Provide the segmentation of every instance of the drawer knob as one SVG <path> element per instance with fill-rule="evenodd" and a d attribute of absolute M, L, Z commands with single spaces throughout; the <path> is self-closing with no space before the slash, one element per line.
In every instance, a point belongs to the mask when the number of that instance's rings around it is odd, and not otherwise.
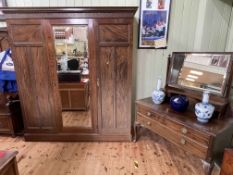
<path fill-rule="evenodd" d="M 151 124 L 151 122 L 147 122 L 147 125 L 150 126 Z"/>
<path fill-rule="evenodd" d="M 187 134 L 188 130 L 186 128 L 182 128 L 181 131 L 183 134 Z"/>
<path fill-rule="evenodd" d="M 149 112 L 146 113 L 147 116 L 151 116 L 151 113 Z"/>
<path fill-rule="evenodd" d="M 182 145 L 185 145 L 186 144 L 186 140 L 185 139 L 181 139 L 181 141 L 180 141 Z"/>

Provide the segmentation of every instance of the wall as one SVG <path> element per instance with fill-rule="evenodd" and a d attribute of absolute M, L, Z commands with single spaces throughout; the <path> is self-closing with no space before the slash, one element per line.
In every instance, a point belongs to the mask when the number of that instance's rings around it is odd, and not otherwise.
<path fill-rule="evenodd" d="M 163 80 L 163 86 L 165 81 L 167 62 L 168 55 L 175 51 L 233 51 L 233 31 L 232 2 L 233 0 L 172 0 L 172 5 L 171 9 L 169 33 L 168 48 L 163 50 L 147 49 L 137 49 L 137 45 L 138 11 L 135 16 L 134 37 L 134 79 L 135 95 L 137 99 L 144 97 L 150 96 L 156 85 L 156 79 L 160 76 Z M 8 6 L 139 6 L 140 0 L 8 0 Z"/>
<path fill-rule="evenodd" d="M 233 9 L 232 7 L 230 22 L 228 30 L 227 42 L 226 51 L 233 52 Z"/>

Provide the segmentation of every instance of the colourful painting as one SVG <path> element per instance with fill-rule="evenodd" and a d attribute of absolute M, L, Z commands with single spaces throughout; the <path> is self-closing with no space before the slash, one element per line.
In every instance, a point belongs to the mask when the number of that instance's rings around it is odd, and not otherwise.
<path fill-rule="evenodd" d="M 167 46 L 168 25 L 169 20 L 170 0 L 141 0 L 140 19 L 139 41 L 139 48 L 166 48 Z"/>

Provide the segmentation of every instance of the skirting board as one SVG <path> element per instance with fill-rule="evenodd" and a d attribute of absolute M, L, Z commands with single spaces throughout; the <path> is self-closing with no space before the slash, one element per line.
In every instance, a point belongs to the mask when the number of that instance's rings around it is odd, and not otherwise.
<path fill-rule="evenodd" d="M 54 133 L 49 134 L 45 134 L 31 133 L 29 134 L 27 133 L 24 134 L 25 141 L 132 141 L 132 136 L 130 135 L 108 135 L 92 134 L 76 134 L 64 133 L 60 133 L 52 134 Z"/>

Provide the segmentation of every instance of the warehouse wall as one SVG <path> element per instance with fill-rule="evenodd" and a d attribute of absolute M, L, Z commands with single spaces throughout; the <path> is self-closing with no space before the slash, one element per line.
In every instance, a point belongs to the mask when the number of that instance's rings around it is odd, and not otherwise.
<path fill-rule="evenodd" d="M 232 4 L 232 0 L 172 0 L 169 31 L 168 45 L 168 49 L 137 49 L 137 37 L 138 19 L 139 13 L 137 12 L 135 16 L 134 37 L 134 76 L 135 82 L 134 86 L 135 90 L 135 95 L 137 99 L 144 97 L 150 96 L 156 85 L 156 79 L 160 76 L 163 80 L 163 84 L 164 86 L 168 55 L 175 51 L 233 51 L 233 29 Z M 8 0 L 8 6 L 139 6 L 140 0 Z"/>

